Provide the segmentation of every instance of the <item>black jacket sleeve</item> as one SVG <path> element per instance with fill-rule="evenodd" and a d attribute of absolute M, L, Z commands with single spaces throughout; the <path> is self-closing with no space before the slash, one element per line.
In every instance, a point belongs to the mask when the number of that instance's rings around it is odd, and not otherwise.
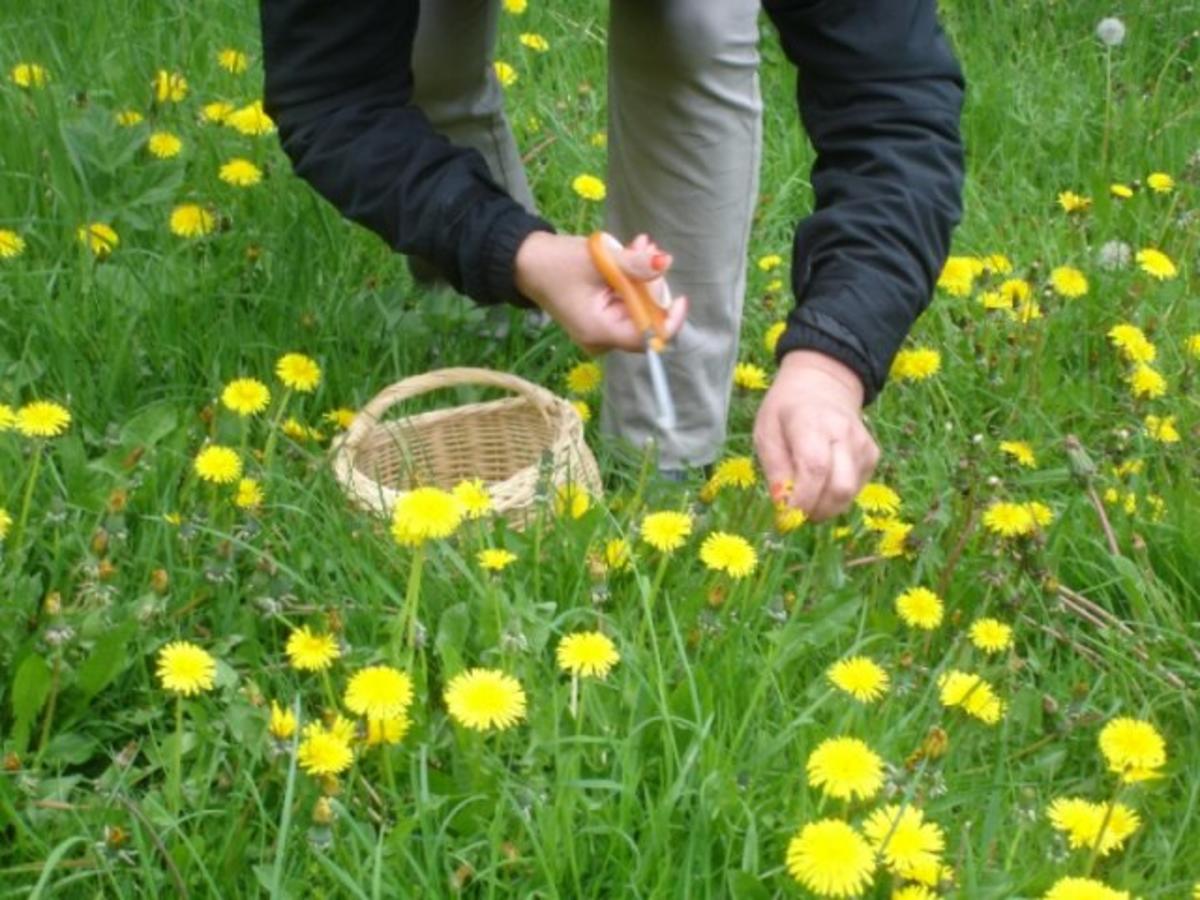
<path fill-rule="evenodd" d="M 347 216 L 380 235 L 396 250 L 428 258 L 456 288 L 481 303 L 522 302 L 514 283 L 513 262 L 520 243 L 530 232 L 551 227 L 526 211 L 494 182 L 480 153 L 451 145 L 411 103 L 413 84 L 411 53 L 419 7 L 418 0 L 261 0 L 266 110 L 276 121 L 284 149 L 297 172 Z"/>
<path fill-rule="evenodd" d="M 950 235 L 961 214 L 963 159 L 959 126 L 963 92 L 963 76 L 937 21 L 935 0 L 765 0 L 764 6 L 779 31 L 785 52 L 799 71 L 798 96 L 802 120 L 817 152 L 812 178 L 816 204 L 814 213 L 800 223 L 795 235 L 793 285 L 797 303 L 777 348 L 778 357 L 800 348 L 820 350 L 849 365 L 862 378 L 868 402 L 882 389 L 894 356 L 914 322 L 928 304 L 939 271 L 948 253 Z"/>

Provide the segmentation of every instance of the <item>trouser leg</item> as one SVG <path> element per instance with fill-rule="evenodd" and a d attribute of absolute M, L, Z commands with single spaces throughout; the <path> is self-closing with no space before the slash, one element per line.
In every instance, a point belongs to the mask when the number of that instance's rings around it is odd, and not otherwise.
<path fill-rule="evenodd" d="M 640 355 L 614 352 L 607 358 L 602 422 L 605 432 L 640 446 L 652 438 L 658 443 L 662 468 L 707 464 L 718 456 L 724 441 L 745 285 L 746 250 L 757 191 L 761 143 L 761 104 L 758 80 L 758 0 L 611 0 L 609 47 L 609 144 L 607 227 L 623 241 L 645 231 L 676 258 L 669 280 L 675 294 L 687 294 L 692 304 L 688 322 L 665 357 L 679 422 L 674 433 L 659 437 L 645 360 Z"/>
<path fill-rule="evenodd" d="M 536 209 L 517 146 L 504 110 L 504 95 L 493 68 L 499 0 L 423 0 L 413 49 L 414 103 L 427 115 L 436 129 L 456 144 L 476 149 L 483 155 L 493 175 L 512 197 L 533 213 Z"/>

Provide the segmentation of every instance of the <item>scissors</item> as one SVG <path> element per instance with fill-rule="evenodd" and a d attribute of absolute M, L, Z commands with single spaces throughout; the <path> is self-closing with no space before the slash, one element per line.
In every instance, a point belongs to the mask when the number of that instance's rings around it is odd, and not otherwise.
<path fill-rule="evenodd" d="M 617 264 L 614 255 L 624 249 L 618 240 L 604 231 L 596 231 L 588 238 L 588 248 L 593 263 L 608 285 L 624 303 L 635 326 L 644 338 L 649 373 L 657 410 L 657 423 L 663 432 L 674 430 L 676 423 L 675 408 L 661 357 L 669 338 L 666 329 L 667 316 L 662 300 L 669 304 L 671 296 L 665 280 L 661 280 L 660 294 L 662 301 L 655 299 L 645 283 L 628 277 Z"/>

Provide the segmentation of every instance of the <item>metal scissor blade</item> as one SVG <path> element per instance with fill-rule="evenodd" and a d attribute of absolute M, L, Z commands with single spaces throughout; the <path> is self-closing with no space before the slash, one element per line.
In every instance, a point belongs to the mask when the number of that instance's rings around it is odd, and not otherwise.
<path fill-rule="evenodd" d="M 652 388 L 658 413 L 657 423 L 663 432 L 668 432 L 674 430 L 676 423 L 676 413 L 674 405 L 662 360 L 659 352 L 648 346 L 646 354 Z"/>

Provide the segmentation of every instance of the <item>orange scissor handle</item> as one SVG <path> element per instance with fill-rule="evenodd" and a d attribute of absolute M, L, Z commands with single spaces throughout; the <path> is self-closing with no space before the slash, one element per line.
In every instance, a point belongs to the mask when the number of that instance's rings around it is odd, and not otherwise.
<path fill-rule="evenodd" d="M 666 313 L 655 301 L 645 283 L 628 277 L 621 269 L 613 257 L 610 242 L 615 240 L 604 232 L 598 230 L 588 237 L 588 249 L 594 265 L 609 286 L 624 302 L 635 325 L 641 333 L 653 332 L 656 349 L 661 349 L 669 339 L 666 330 Z"/>

